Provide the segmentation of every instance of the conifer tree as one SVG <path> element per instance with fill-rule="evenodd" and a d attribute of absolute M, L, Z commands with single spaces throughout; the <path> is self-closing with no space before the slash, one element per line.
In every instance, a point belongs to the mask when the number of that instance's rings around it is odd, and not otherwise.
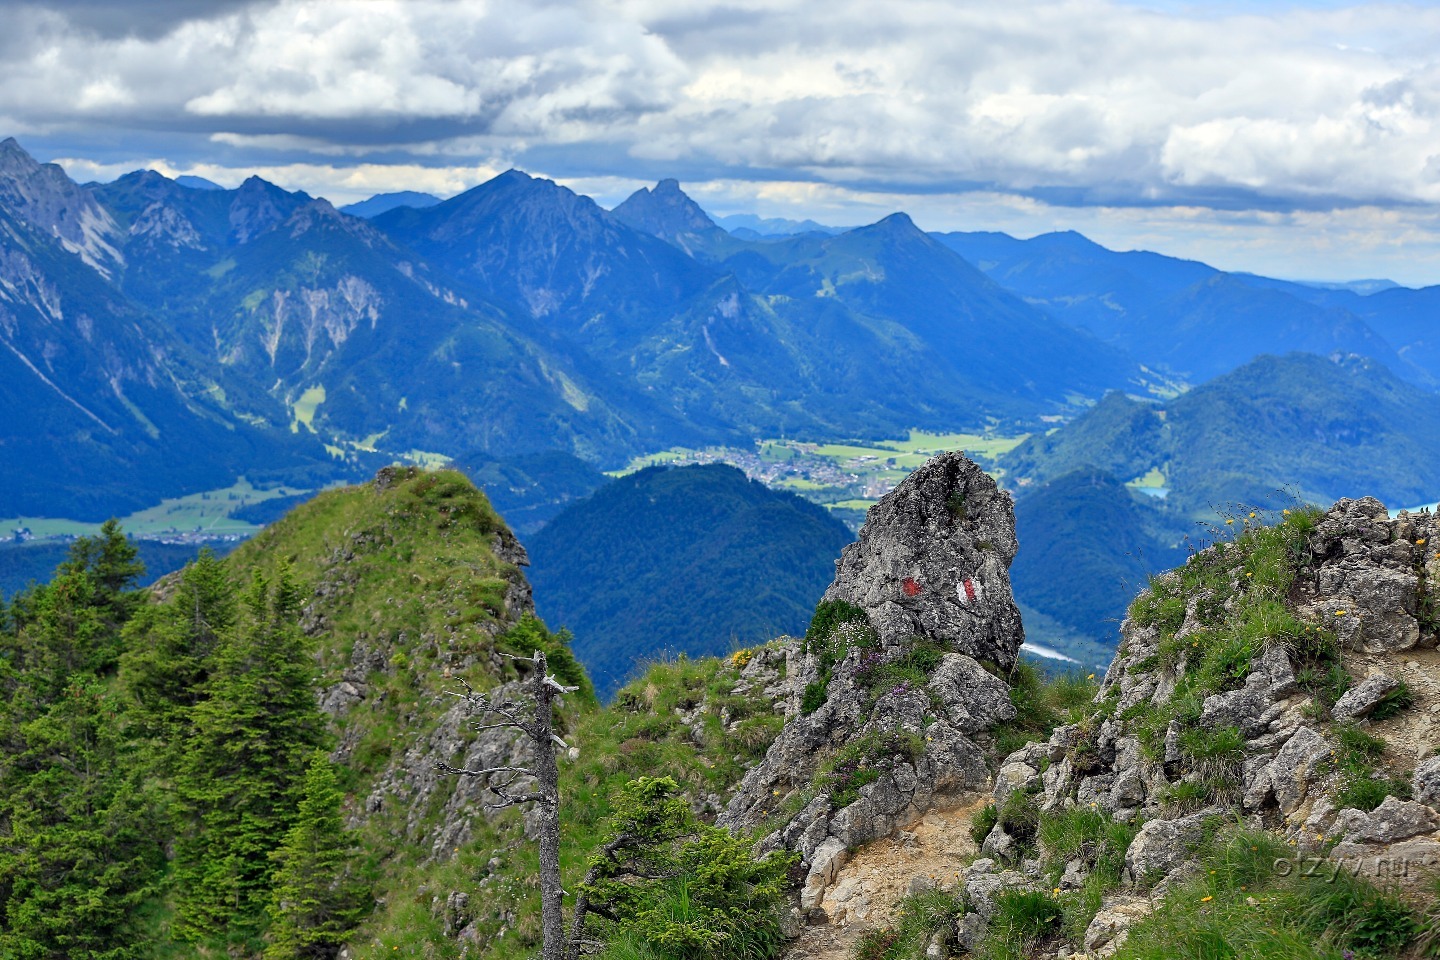
<path fill-rule="evenodd" d="M 8 620 L 0 647 L 0 957 L 125 959 L 140 954 L 133 913 L 163 863 L 160 841 L 154 834 L 155 813 L 143 787 L 143 772 L 119 728 L 117 705 L 100 673 L 113 665 L 120 625 L 108 619 L 124 607 L 97 588 L 89 567 L 66 565 L 49 585 L 28 591 L 22 613 Z"/>
<path fill-rule="evenodd" d="M 124 534 L 117 519 L 111 518 L 104 522 L 96 536 L 79 538 L 71 545 L 69 558 L 57 569 L 60 575 L 81 572 L 88 574 L 96 589 L 97 605 L 104 610 L 109 623 L 117 627 L 129 616 L 139 599 L 138 595 L 129 592 L 145 571 L 144 565 L 138 558 L 138 550 Z"/>
<path fill-rule="evenodd" d="M 319 750 L 312 756 L 297 817 L 282 846 L 271 855 L 277 865 L 270 913 L 273 922 L 267 934 L 270 944 L 265 953 L 266 960 L 327 960 L 335 955 L 362 915 L 363 886 L 354 879 L 351 867 L 353 850 L 342 819 L 342 798 L 329 759 Z"/>
<path fill-rule="evenodd" d="M 177 912 L 173 933 L 183 939 L 198 940 L 257 927 L 269 899 L 274 864 L 268 854 L 292 824 L 302 790 L 307 757 L 320 744 L 322 727 L 311 687 L 311 669 L 297 622 L 302 595 L 287 565 L 282 564 L 271 585 L 258 571 L 244 597 L 239 623 L 218 649 L 207 697 L 192 710 L 193 729 L 180 761 L 176 781 L 177 800 L 188 822 L 176 850 Z"/>
<path fill-rule="evenodd" d="M 181 572 L 178 588 L 169 603 L 143 605 L 126 626 L 120 677 L 130 703 L 127 714 L 130 736 L 153 741 L 164 761 L 188 740 L 191 708 L 203 698 L 207 681 L 221 637 L 229 633 L 236 620 L 236 591 L 221 563 L 207 547 Z"/>

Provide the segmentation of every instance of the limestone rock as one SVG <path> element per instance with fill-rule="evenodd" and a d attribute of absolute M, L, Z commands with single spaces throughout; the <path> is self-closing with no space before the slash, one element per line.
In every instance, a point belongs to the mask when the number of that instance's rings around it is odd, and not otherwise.
<path fill-rule="evenodd" d="M 1424 804 L 1391 797 L 1386 798 L 1376 809 L 1367 813 L 1356 809 L 1342 810 L 1331 827 L 1331 832 L 1340 834 L 1344 843 L 1359 844 L 1390 844 L 1436 830 L 1440 823 L 1434 810 Z"/>
<path fill-rule="evenodd" d="M 1188 859 L 1201 835 L 1205 813 L 1197 813 L 1174 820 L 1151 820 L 1141 827 L 1126 853 L 1126 867 L 1137 882 L 1168 873 Z"/>
<path fill-rule="evenodd" d="M 1412 782 L 1413 790 L 1415 799 L 1421 802 L 1440 807 L 1440 756 L 1433 756 L 1419 763 L 1415 770 Z"/>
<path fill-rule="evenodd" d="M 785 670 L 790 692 L 786 724 L 761 761 L 748 773 L 716 822 L 731 829 L 752 829 L 774 809 L 776 798 L 820 786 L 813 801 L 763 841 L 762 848 L 798 851 L 820 895 L 825 881 L 820 858 L 837 843 L 849 849 L 886 835 L 925 813 L 941 799 L 986 786 L 990 780 L 984 753 L 971 736 L 1016 716 L 1007 685 L 976 662 L 982 657 L 1004 667 L 1014 663 L 1022 637 L 1018 612 L 1010 593 L 1007 568 L 1016 551 L 1012 502 L 979 468 L 960 454 L 943 454 L 924 465 L 872 508 L 857 543 L 845 548 L 825 600 L 845 600 L 863 609 L 867 622 L 842 624 L 806 649 L 797 644 Z M 925 684 L 875 685 L 875 669 L 906 656 L 920 640 L 945 651 Z M 856 762 L 880 776 L 853 792 L 814 780 L 822 763 L 848 747 L 864 753 Z M 831 796 L 841 793 L 854 800 L 837 809 Z"/>
<path fill-rule="evenodd" d="M 1019 612 L 1012 598 L 1007 570 L 1017 551 L 1012 498 L 976 465 L 961 453 L 946 453 L 929 461 L 869 510 L 858 541 L 843 550 L 835 579 L 823 599 L 850 601 L 866 611 L 884 644 L 900 643 L 917 634 L 944 643 L 952 649 L 1008 669 L 1015 661 L 1023 636 Z"/>
<path fill-rule="evenodd" d="M 1307 795 L 1310 781 L 1315 777 L 1322 763 L 1330 757 L 1333 748 L 1327 740 L 1312 728 L 1302 727 L 1295 731 L 1276 756 L 1270 768 L 1270 774 L 1276 799 L 1282 813 L 1289 813 L 1297 808 Z"/>
<path fill-rule="evenodd" d="M 1337 720 L 1355 720 L 1368 716 L 1388 694 L 1399 687 L 1400 683 L 1397 679 L 1381 674 L 1377 674 L 1367 678 L 1342 695 L 1332 709 L 1332 716 Z"/>
<path fill-rule="evenodd" d="M 1085 931 L 1082 945 L 1087 952 L 1097 957 L 1112 956 L 1123 944 L 1133 924 L 1150 913 L 1152 908 L 1148 900 L 1140 897 L 1121 897 L 1103 904 Z"/>

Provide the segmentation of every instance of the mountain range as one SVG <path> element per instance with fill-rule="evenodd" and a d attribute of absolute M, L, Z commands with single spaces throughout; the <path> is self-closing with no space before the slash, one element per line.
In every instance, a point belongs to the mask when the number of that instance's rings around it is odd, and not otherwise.
<path fill-rule="evenodd" d="M 257 461 L 294 481 L 348 476 L 400 455 L 483 454 L 493 459 L 559 449 L 605 467 L 676 443 L 747 442 L 756 435 L 893 435 L 905 429 L 1052 415 L 1110 387 L 1138 387 L 1142 375 L 1122 352 L 1023 303 L 899 215 L 847 233 L 748 243 L 723 232 L 670 181 L 634 196 L 613 213 L 558 185 L 513 170 L 443 203 L 410 196 L 383 198 L 351 217 L 323 201 L 252 178 L 234 190 L 183 184 L 144 170 L 105 184 L 77 185 L 56 166 L 36 163 L 12 138 L 0 146 L 0 215 L 4 224 L 3 292 L 8 404 L 36 415 L 5 427 L 4 501 L 17 513 L 95 518 L 176 493 L 221 485 Z M 55 482 L 28 490 L 24 479 L 40 470 Z M 123 488 L 94 481 L 105 474 L 126 476 Z"/>

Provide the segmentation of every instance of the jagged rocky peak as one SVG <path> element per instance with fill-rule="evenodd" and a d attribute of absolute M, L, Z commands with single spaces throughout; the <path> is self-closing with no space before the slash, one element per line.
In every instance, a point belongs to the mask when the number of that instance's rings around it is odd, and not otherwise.
<path fill-rule="evenodd" d="M 1326 511 L 1291 509 L 1266 528 L 1251 514 L 1234 517 L 1220 529 L 1234 532 L 1159 578 L 1137 598 L 1121 628 L 1122 641 L 1088 716 L 1008 756 L 998 769 L 992 793 L 998 807 L 1027 808 L 1041 817 L 1079 808 L 1139 827 L 1124 854 L 1123 882 L 1106 899 L 1077 948 L 1108 956 L 1122 942 L 1131 924 L 1201 871 L 1200 846 L 1218 823 L 1270 830 L 1301 856 L 1328 857 L 1356 873 L 1420 886 L 1440 860 L 1440 741 L 1440 667 L 1434 594 L 1440 585 L 1439 518 L 1427 512 L 1391 517 L 1378 499 L 1343 499 Z M 1036 838 L 1010 834 L 1002 812 L 961 881 L 975 912 L 960 929 L 982 931 L 1000 890 L 1048 890 L 1048 852 Z M 1080 858 L 1065 866 L 1063 889 L 1080 886 L 1094 865 Z M 1407 873 L 1385 872 L 1392 863 L 1415 866 Z"/>
<path fill-rule="evenodd" d="M 43 236 L 53 236 L 69 251 L 81 257 L 85 263 L 107 278 L 125 261 L 116 246 L 121 231 L 111 216 L 100 205 L 86 188 L 76 184 L 58 164 L 40 164 L 12 138 L 0 142 L 0 209 L 13 215 Z"/>
<path fill-rule="evenodd" d="M 848 601 L 864 609 L 884 645 L 897 645 L 917 636 L 939 642 L 951 649 L 1008 669 L 1014 663 L 1024 636 L 1020 616 L 1012 595 L 1007 571 L 1017 552 L 1013 500 L 986 473 L 961 453 L 946 453 L 929 461 L 869 510 L 857 542 L 846 548 L 837 564 L 837 575 L 823 599 Z"/>
<path fill-rule="evenodd" d="M 786 676 L 792 688 L 785 727 L 761 763 L 749 772 L 719 821 L 732 828 L 771 827 L 763 847 L 798 851 L 808 872 L 801 907 L 813 911 L 851 849 L 909 824 L 930 809 L 946 807 L 989 782 L 984 753 L 975 738 L 1015 715 L 1007 684 L 978 661 L 1013 664 L 1022 639 L 1019 615 L 1011 596 L 1007 568 L 1016 551 L 1012 501 L 976 465 L 958 452 L 933 458 L 871 509 L 858 542 L 846 548 L 807 638 L 788 647 Z"/>
<path fill-rule="evenodd" d="M 682 191 L 677 179 L 660 180 L 654 189 L 641 188 L 610 212 L 613 216 L 631 228 L 647 233 L 688 249 L 694 240 L 724 233 L 695 201 Z"/>

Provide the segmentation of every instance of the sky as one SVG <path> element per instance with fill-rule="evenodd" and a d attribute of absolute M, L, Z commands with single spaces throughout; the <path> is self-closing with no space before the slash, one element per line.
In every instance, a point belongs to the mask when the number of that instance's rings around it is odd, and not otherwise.
<path fill-rule="evenodd" d="M 1234 269 L 1298 279 L 1388 278 L 1411 285 L 1440 284 L 1440 4 L 1144 0 L 913 0 L 884 4 L 852 0 L 198 0 L 7 0 L 0 46 L 0 137 L 13 136 L 38 159 L 60 163 L 78 180 L 104 180 L 143 167 L 235 185 L 251 174 L 343 204 L 380 192 L 415 189 L 448 197 L 513 166 L 552 179 L 612 206 L 638 187 L 672 176 L 712 214 L 749 213 L 851 226 L 903 210 L 927 230 L 1001 230 L 1021 237 L 1071 228 L 1115 249 L 1150 249 Z"/>

